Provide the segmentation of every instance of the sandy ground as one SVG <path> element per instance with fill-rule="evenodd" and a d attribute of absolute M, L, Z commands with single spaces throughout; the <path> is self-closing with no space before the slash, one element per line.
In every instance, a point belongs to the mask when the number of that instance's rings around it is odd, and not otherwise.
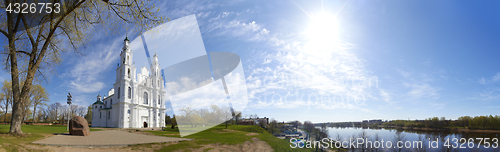
<path fill-rule="evenodd" d="M 257 151 L 262 152 L 270 152 L 274 151 L 271 146 L 267 144 L 267 143 L 256 138 L 252 138 L 252 141 L 247 141 L 241 144 L 233 145 L 210 144 L 204 146 L 200 148 L 192 150 L 194 152 L 204 152 L 205 149 L 211 149 L 207 151 L 209 152 L 232 152 L 234 151 L 251 152 Z"/>
<path fill-rule="evenodd" d="M 23 144 L 21 145 L 25 148 L 20 149 L 20 151 L 40 151 L 61 152 L 71 151 L 88 152 L 90 151 L 95 152 L 110 152 L 108 151 L 114 152 L 123 151 L 127 152 L 132 151 L 152 151 L 160 149 L 163 145 L 167 146 L 173 144 L 171 143 L 166 143 L 161 145 L 155 144 L 157 145 L 151 145 L 151 147 L 119 147 L 99 148 L 93 148 L 91 147 L 87 148 L 67 147 L 46 146 L 35 145 L 29 144 Z"/>
<path fill-rule="evenodd" d="M 21 144 L 23 147 L 18 150 L 22 152 L 33 151 L 40 151 L 61 152 L 70 151 L 93 152 L 120 152 L 125 151 L 123 152 L 140 151 L 151 151 L 158 150 L 162 148 L 162 146 L 168 146 L 177 143 L 166 143 L 162 144 L 156 144 L 148 146 L 126 147 L 120 147 L 98 148 L 87 148 L 67 147 L 45 146 L 40 145 L 28 144 Z M 204 145 L 200 148 L 196 149 L 190 149 L 190 151 L 198 152 L 202 152 L 207 149 L 210 152 L 230 152 L 234 151 L 251 152 L 255 151 L 264 152 L 271 152 L 273 151 L 272 147 L 265 142 L 260 140 L 256 138 L 252 138 L 252 141 L 247 141 L 241 144 L 233 145 L 212 144 Z M 6 150 L 0 149 L 1 152 Z M 184 150 L 178 150 L 181 151 L 186 151 Z"/>

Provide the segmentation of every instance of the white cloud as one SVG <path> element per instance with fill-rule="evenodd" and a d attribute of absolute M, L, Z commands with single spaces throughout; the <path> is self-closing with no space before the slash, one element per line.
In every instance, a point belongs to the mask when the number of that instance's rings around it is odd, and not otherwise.
<path fill-rule="evenodd" d="M 388 94 L 385 90 L 381 89 L 380 90 L 380 94 L 383 98 L 384 101 L 388 103 L 393 104 L 394 102 L 392 100 L 392 96 Z"/>
<path fill-rule="evenodd" d="M 500 71 L 499 73 L 495 73 L 497 74 L 493 76 L 492 79 L 493 82 L 496 82 L 500 80 Z"/>
<path fill-rule="evenodd" d="M 474 100 L 489 101 L 496 101 L 500 100 L 500 88 L 494 87 L 489 87 L 479 92 L 474 93 L 474 94 L 470 99 Z"/>
<path fill-rule="evenodd" d="M 486 85 L 486 81 L 482 76 L 481 79 L 478 80 L 479 83 L 484 85 L 485 83 Z"/>
<path fill-rule="evenodd" d="M 410 73 L 408 71 L 398 70 L 398 71 L 402 76 L 406 78 L 410 77 Z"/>
<path fill-rule="evenodd" d="M 104 73 L 107 72 L 112 65 L 115 65 L 116 61 L 119 56 L 120 47 L 119 46 L 121 38 L 110 41 L 113 45 L 108 45 L 104 44 L 97 46 L 91 47 L 98 51 L 89 51 L 89 53 L 84 56 L 80 56 L 75 60 L 78 60 L 74 66 L 68 71 L 62 74 L 67 79 L 70 81 L 66 83 L 68 87 L 71 92 L 80 93 L 94 93 L 104 88 L 104 84 L 101 79 Z M 90 48 L 86 50 L 91 50 Z"/>
<path fill-rule="evenodd" d="M 412 83 L 410 84 L 408 83 L 403 84 L 411 89 L 410 90 L 408 93 L 408 95 L 414 99 L 420 99 L 428 97 L 434 99 L 438 99 L 440 95 L 438 92 L 441 89 L 436 88 L 427 83 Z"/>

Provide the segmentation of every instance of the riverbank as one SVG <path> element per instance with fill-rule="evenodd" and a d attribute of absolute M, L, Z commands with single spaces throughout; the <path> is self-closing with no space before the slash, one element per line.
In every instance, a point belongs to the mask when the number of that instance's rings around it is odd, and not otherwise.
<path fill-rule="evenodd" d="M 413 127 L 408 127 L 390 126 L 380 126 L 378 127 L 385 128 L 393 128 L 398 129 L 413 130 L 430 131 L 450 131 L 468 133 L 500 133 L 500 130 L 482 130 L 474 129 L 456 128 L 431 128 Z"/>

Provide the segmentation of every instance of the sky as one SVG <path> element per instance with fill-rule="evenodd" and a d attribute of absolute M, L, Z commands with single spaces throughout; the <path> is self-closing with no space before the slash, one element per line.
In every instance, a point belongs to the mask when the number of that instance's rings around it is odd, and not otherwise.
<path fill-rule="evenodd" d="M 431 117 L 445 117 L 449 119 L 456 119 L 461 116 L 497 115 L 500 108 L 500 82 L 499 55 L 500 24 L 499 1 L 433 1 L 429 0 L 417 1 L 316 0 L 310 1 L 287 0 L 281 1 L 246 0 L 224 1 L 197 0 L 189 1 L 177 1 L 163 0 L 156 3 L 160 10 L 160 14 L 173 20 L 195 14 L 206 52 L 228 52 L 236 54 L 240 57 L 246 81 L 248 103 L 242 115 L 256 114 L 260 117 L 267 117 L 282 121 L 300 120 L 298 121 L 328 122 L 359 121 L 369 119 L 423 119 Z M 87 45 L 81 49 L 82 55 L 70 51 L 63 54 L 64 59 L 50 79 L 42 84 L 50 92 L 50 101 L 65 104 L 68 91 L 73 94 L 74 104 L 87 106 L 95 102 L 97 94 L 106 94 L 113 87 L 119 55 L 125 35 L 135 38 L 137 34 L 132 31 L 128 31 L 125 24 L 117 33 L 95 32 Z M 0 79 L 9 79 L 8 71 L 1 70 Z M 173 115 L 171 108 L 166 114 Z"/>

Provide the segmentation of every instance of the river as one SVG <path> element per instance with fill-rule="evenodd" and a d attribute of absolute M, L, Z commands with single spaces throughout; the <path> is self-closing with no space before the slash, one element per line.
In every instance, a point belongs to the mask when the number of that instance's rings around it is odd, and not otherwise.
<path fill-rule="evenodd" d="M 498 144 L 500 144 L 500 133 L 459 133 L 451 131 L 431 131 L 392 129 L 379 128 L 375 129 L 371 128 L 355 128 L 351 127 L 347 128 L 336 128 L 328 127 L 329 138 L 336 139 L 337 134 L 341 136 L 344 142 L 355 134 L 356 139 L 363 130 L 367 133 L 368 137 L 367 139 L 372 142 L 372 146 L 376 147 L 380 150 L 387 151 L 393 151 L 385 147 L 391 146 L 388 141 L 395 147 L 397 143 L 396 137 L 398 132 L 401 134 L 399 139 L 403 139 L 401 143 L 403 143 L 410 147 L 410 148 L 403 147 L 403 151 L 407 150 L 416 151 L 413 146 L 418 145 L 419 137 L 423 140 L 422 144 L 425 149 L 430 152 L 447 151 L 455 151 L 464 152 L 475 151 L 490 152 L 488 151 L 498 152 L 500 148 Z M 444 145 L 447 139 L 449 140 L 448 145 L 449 149 L 445 149 Z M 374 139 L 377 134 L 379 136 L 379 140 Z M 485 145 L 484 143 L 485 140 L 490 140 Z M 479 145 L 479 149 L 478 146 L 479 140 L 483 140 Z M 344 146 L 347 146 L 347 142 L 345 142 Z M 383 138 L 384 143 L 381 142 Z"/>

